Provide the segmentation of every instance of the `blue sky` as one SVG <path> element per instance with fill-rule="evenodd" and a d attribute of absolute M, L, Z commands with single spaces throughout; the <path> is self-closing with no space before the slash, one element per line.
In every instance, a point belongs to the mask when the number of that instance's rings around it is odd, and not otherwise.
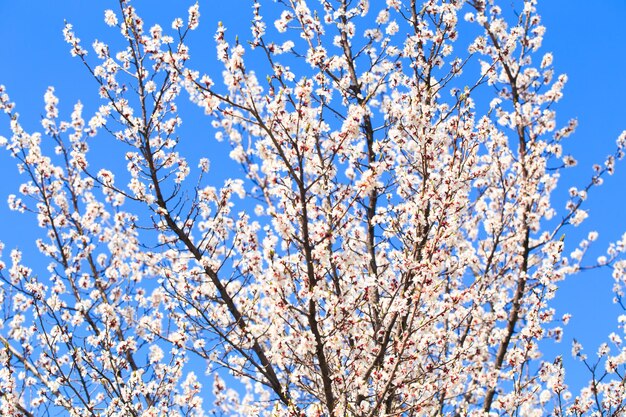
<path fill-rule="evenodd" d="M 614 150 L 615 139 L 626 126 L 626 24 L 626 0 L 601 0 L 594 2 L 583 0 L 540 0 L 539 9 L 547 29 L 543 49 L 554 53 L 556 71 L 567 73 L 569 78 L 564 98 L 556 108 L 560 124 L 575 116 L 579 122 L 578 131 L 565 143 L 566 151 L 578 158 L 579 166 L 565 172 L 555 202 L 557 209 L 562 209 L 565 195 L 569 186 L 586 184 L 591 175 L 591 164 L 602 162 L 605 156 Z M 18 1 L 0 0 L 0 39 L 4 40 L 0 53 L 0 84 L 4 84 L 21 114 L 23 123 L 32 130 L 41 129 L 38 120 L 43 111 L 43 95 L 48 85 L 54 85 L 61 102 L 62 115 L 68 115 L 73 103 L 80 99 L 86 106 L 86 114 L 93 110 L 97 99 L 95 83 L 78 60 L 71 58 L 61 32 L 65 20 L 74 24 L 77 34 L 88 47 L 96 37 L 103 40 L 116 39 L 116 31 L 106 27 L 103 21 L 103 9 L 116 7 L 115 1 L 58 0 L 53 2 L 42 0 Z M 571 338 L 576 337 L 592 352 L 614 327 L 620 311 L 612 302 L 610 270 L 597 270 L 579 275 L 564 283 L 559 292 L 556 305 L 559 313 L 570 312 L 574 315 L 559 349 L 569 355 Z M 595 229 L 601 234 L 593 252 L 598 256 L 610 241 L 617 240 L 626 229 L 626 165 L 626 160 L 618 165 L 616 174 L 606 179 L 604 186 L 592 191 L 588 206 L 590 217 L 579 229 L 568 229 L 566 239 L 566 249 L 573 249 L 578 239 Z M 241 6 L 248 14 L 247 1 L 201 1 L 201 30 L 193 35 L 192 50 L 195 67 L 209 65 L 214 56 L 213 32 L 218 20 L 224 21 L 231 35 L 240 29 L 246 37 L 249 18 L 241 19 Z M 19 177 L 12 161 L 4 151 L 0 156 L 0 217 L 3 221 L 0 230 L 0 239 L 10 248 L 16 246 L 32 251 L 33 240 L 26 238 L 36 231 L 33 219 L 8 212 L 4 203 L 8 194 L 17 192 Z M 140 14 L 146 18 L 148 26 L 158 22 L 166 29 L 175 16 L 185 17 L 190 1 L 168 2 L 163 0 L 134 2 Z M 208 123 L 197 109 L 184 119 L 186 125 L 201 123 L 204 137 L 212 136 Z M 582 380 L 582 364 L 574 365 L 579 368 L 569 368 L 568 382 L 576 387 Z M 0 135 L 8 135 L 7 119 L 0 119 Z M 376 0 L 370 0 L 374 8 Z"/>

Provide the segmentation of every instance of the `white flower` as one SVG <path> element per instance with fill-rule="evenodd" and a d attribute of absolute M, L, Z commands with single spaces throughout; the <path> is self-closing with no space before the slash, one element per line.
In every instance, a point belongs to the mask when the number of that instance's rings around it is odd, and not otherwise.
<path fill-rule="evenodd" d="M 210 160 L 207 158 L 201 158 L 199 162 L 198 167 L 202 172 L 207 173 L 209 172 L 210 166 Z"/>
<path fill-rule="evenodd" d="M 175 18 L 172 23 L 172 26 L 171 24 L 172 29 L 177 30 L 183 27 L 183 20 L 180 18 Z"/>
<path fill-rule="evenodd" d="M 199 10 L 199 5 L 200 4 L 196 3 L 188 9 L 188 26 L 190 30 L 194 30 L 198 27 L 199 23 L 199 19 L 200 15 Z"/>
<path fill-rule="evenodd" d="M 157 363 L 161 361 L 164 357 L 164 353 L 162 349 L 158 346 L 156 345 L 151 345 L 149 349 L 149 362 L 152 363 Z"/>
<path fill-rule="evenodd" d="M 105 15 L 104 19 L 105 23 L 109 26 L 113 26 L 117 25 L 118 21 L 117 17 L 114 11 L 109 9 L 105 10 Z"/>
<path fill-rule="evenodd" d="M 543 57 L 541 64 L 541 68 L 545 68 L 551 65 L 553 60 L 553 57 L 551 53 L 546 53 Z"/>
<path fill-rule="evenodd" d="M 588 214 L 585 210 L 577 209 L 570 221 L 571 225 L 577 226 L 581 224 L 588 216 Z"/>
<path fill-rule="evenodd" d="M 392 36 L 396 34 L 399 30 L 399 26 L 395 20 L 393 21 L 391 21 L 387 26 L 385 31 L 386 33 L 387 34 Z"/>

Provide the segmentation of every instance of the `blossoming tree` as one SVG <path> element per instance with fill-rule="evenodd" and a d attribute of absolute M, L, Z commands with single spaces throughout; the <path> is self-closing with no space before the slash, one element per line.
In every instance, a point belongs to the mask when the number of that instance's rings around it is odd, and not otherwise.
<path fill-rule="evenodd" d="M 95 114 L 85 119 L 77 103 L 69 121 L 60 120 L 53 88 L 46 91 L 42 133 L 28 133 L 4 88 L 0 86 L 0 106 L 10 121 L 11 137 L 2 141 L 26 179 L 9 203 L 12 209 L 34 214 L 43 233 L 36 246 L 49 261 L 46 269 L 30 263 L 15 249 L 1 266 L 0 414 L 10 416 L 68 415 L 75 416 L 239 415 L 244 416 L 346 416 L 623 415 L 625 404 L 626 352 L 618 335 L 600 349 L 598 360 L 586 358 L 577 343 L 572 351 L 590 369 L 590 381 L 580 394 L 568 392 L 562 361 L 542 360 L 539 341 L 561 336 L 564 319 L 556 317 L 550 303 L 561 280 L 579 271 L 593 232 L 571 256 L 563 254 L 562 230 L 583 222 L 585 195 L 622 156 L 626 134 L 618 139 L 616 153 L 596 168 L 590 182 L 570 191 L 571 199 L 563 211 L 552 207 L 550 199 L 562 170 L 576 161 L 563 153 L 561 141 L 575 130 L 575 122 L 557 128 L 553 105 L 561 98 L 566 76 L 554 76 L 551 53 L 539 54 L 543 32 L 535 1 L 466 0 L 308 1 L 251 2 L 251 35 L 231 40 L 222 24 L 214 38 L 223 75 L 219 81 L 190 66 L 188 39 L 199 24 L 199 5 L 191 5 L 187 20 L 175 19 L 170 28 L 146 27 L 131 1 L 120 0 L 117 10 L 106 10 L 105 23 L 118 29 L 125 43 L 119 51 L 97 40 L 90 55 L 68 23 L 63 32 L 72 52 L 95 78 L 102 104 Z M 223 183 L 214 179 L 207 156 L 192 165 L 189 143 L 197 139 L 179 136 L 180 101 L 188 98 L 204 109 L 217 137 L 232 144 L 231 158 L 242 168 Z M 90 141 L 96 136 L 125 145 L 126 172 L 91 168 Z M 620 296 L 626 264 L 619 260 L 626 243 L 620 240 L 596 266 L 611 266 Z"/>

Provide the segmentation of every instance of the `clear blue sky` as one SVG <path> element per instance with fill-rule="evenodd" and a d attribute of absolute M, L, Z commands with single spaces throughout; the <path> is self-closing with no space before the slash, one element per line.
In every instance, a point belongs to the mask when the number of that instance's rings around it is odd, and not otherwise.
<path fill-rule="evenodd" d="M 547 29 L 543 50 L 554 52 L 556 71 L 567 73 L 569 77 L 564 99 L 556 107 L 559 121 L 563 124 L 571 117 L 578 117 L 579 127 L 575 135 L 566 142 L 566 150 L 579 160 L 579 167 L 566 171 L 556 196 L 557 210 L 563 207 L 563 198 L 570 185 L 584 185 L 590 176 L 592 163 L 601 163 L 606 155 L 613 151 L 616 136 L 626 128 L 626 13 L 626 0 L 540 0 L 539 9 Z M 71 58 L 61 32 L 65 20 L 74 24 L 77 34 L 88 47 L 96 37 L 106 41 L 116 37 L 115 30 L 106 27 L 103 21 L 103 9 L 116 7 L 116 2 L 110 0 L 95 2 L 80 0 L 40 0 L 18 1 L 0 0 L 0 37 L 3 41 L 0 50 L 0 83 L 6 86 L 26 126 L 33 130 L 41 129 L 38 120 L 43 111 L 43 95 L 48 85 L 54 85 L 61 102 L 62 115 L 67 116 L 73 103 L 80 99 L 86 106 L 86 114 L 93 110 L 97 100 L 95 84 L 79 61 Z M 611 275 L 608 269 L 583 274 L 566 281 L 561 288 L 556 303 L 559 313 L 570 312 L 574 315 L 559 349 L 569 356 L 571 337 L 576 337 L 592 352 L 615 326 L 619 309 L 611 303 Z M 607 179 L 602 187 L 592 191 L 587 207 L 591 216 L 578 230 L 567 231 L 567 249 L 573 249 L 573 244 L 590 230 L 597 230 L 600 234 L 595 253 L 599 255 L 610 241 L 617 240 L 626 229 L 626 160 L 617 166 L 617 174 Z M 234 0 L 224 2 L 201 0 L 201 30 L 192 36 L 192 54 L 196 66 L 208 65 L 214 57 L 212 34 L 218 20 L 225 21 L 231 35 L 240 29 L 246 37 L 249 18 L 242 19 L 242 7 L 247 14 L 249 2 Z M 12 160 L 3 151 L 0 155 L 0 210 L 0 239 L 6 243 L 8 249 L 17 245 L 28 251 L 33 245 L 34 219 L 8 212 L 4 202 L 8 194 L 17 192 L 19 178 Z M 158 22 L 166 29 L 174 16 L 186 17 L 186 9 L 193 1 L 138 0 L 134 4 L 150 25 Z M 212 136 L 207 121 L 196 111 L 184 119 L 186 125 L 201 122 L 204 136 Z M 569 384 L 578 385 L 582 380 L 575 368 L 569 368 Z M 0 135 L 8 135 L 7 121 L 4 117 L 0 122 Z M 379 0 L 371 0 L 372 8 Z"/>

